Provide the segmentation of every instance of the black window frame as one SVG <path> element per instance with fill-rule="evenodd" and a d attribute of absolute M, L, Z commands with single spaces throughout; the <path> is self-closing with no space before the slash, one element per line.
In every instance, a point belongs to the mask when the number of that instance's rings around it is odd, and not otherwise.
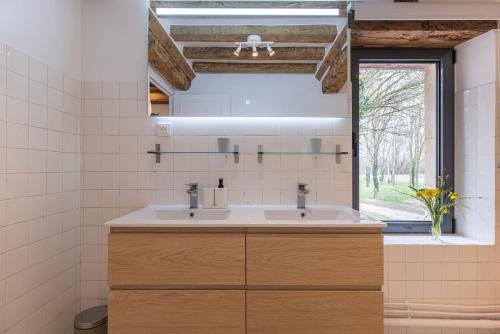
<path fill-rule="evenodd" d="M 436 88 L 437 106 L 436 139 L 436 167 L 437 175 L 449 175 L 446 184 L 447 189 L 454 189 L 454 123 L 454 88 L 454 62 L 455 54 L 453 49 L 398 49 L 376 48 L 352 48 L 351 53 L 352 108 L 352 116 L 353 136 L 352 147 L 353 157 L 352 161 L 353 179 L 353 208 L 359 211 L 359 74 L 360 63 L 431 63 L 436 64 L 437 81 Z M 431 225 L 430 221 L 392 221 L 387 221 L 388 226 L 383 233 L 428 233 Z M 442 233 L 455 233 L 454 213 L 451 209 L 449 213 L 443 217 Z"/>

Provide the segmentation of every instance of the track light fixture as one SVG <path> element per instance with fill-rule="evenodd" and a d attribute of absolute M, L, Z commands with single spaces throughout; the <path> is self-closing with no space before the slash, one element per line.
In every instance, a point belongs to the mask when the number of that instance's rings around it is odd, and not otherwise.
<path fill-rule="evenodd" d="M 259 35 L 249 35 L 246 41 L 240 42 L 236 42 L 237 47 L 233 52 L 235 56 L 239 56 L 242 48 L 252 48 L 252 57 L 258 57 L 259 54 L 257 48 L 266 48 L 269 56 L 274 56 L 275 52 L 270 45 L 274 43 L 272 41 L 268 41 L 264 42 Z"/>
<path fill-rule="evenodd" d="M 241 43 L 239 43 L 239 44 L 235 51 L 233 52 L 235 56 L 239 56 L 239 55 L 241 51 L 242 47 Z"/>
<path fill-rule="evenodd" d="M 269 56 L 273 56 L 275 53 L 275 51 L 271 48 L 270 44 L 266 44 L 268 45 L 266 46 Z"/>

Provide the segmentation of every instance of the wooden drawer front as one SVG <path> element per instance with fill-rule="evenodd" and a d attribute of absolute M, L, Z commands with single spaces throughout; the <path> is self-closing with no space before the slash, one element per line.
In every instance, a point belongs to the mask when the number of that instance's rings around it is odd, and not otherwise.
<path fill-rule="evenodd" d="M 109 280 L 111 286 L 125 286 L 150 285 L 154 286 L 171 285 L 181 286 L 186 285 L 245 285 L 245 235 L 225 234 L 205 234 L 131 233 L 110 233 L 109 238 Z"/>
<path fill-rule="evenodd" d="M 247 334 L 347 334 L 380 334 L 384 333 L 383 324 L 383 293 L 377 291 L 351 292 L 317 291 L 247 291 Z"/>
<path fill-rule="evenodd" d="M 110 334 L 227 334 L 245 334 L 245 291 L 238 291 L 164 290 L 111 290 L 109 297 L 109 315 L 108 330 Z"/>
<path fill-rule="evenodd" d="M 357 235 L 349 234 L 271 235 L 255 235 L 247 235 L 247 282 L 248 286 L 257 285 L 268 285 L 351 286 L 383 286 L 383 242 L 382 235 L 376 234 L 363 234 Z"/>

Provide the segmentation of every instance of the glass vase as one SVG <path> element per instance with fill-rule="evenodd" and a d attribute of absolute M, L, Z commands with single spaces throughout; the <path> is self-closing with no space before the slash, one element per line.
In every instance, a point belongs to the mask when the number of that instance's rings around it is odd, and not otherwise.
<path fill-rule="evenodd" d="M 443 216 L 433 217 L 431 229 L 432 239 L 435 241 L 437 241 L 441 240 L 441 234 L 442 236 L 441 227 L 442 217 Z"/>

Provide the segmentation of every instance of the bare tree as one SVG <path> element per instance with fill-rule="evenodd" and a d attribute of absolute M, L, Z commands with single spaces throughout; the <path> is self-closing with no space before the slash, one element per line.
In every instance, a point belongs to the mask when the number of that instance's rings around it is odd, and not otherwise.
<path fill-rule="evenodd" d="M 419 162 L 422 154 L 420 132 L 416 131 L 424 125 L 420 121 L 423 116 L 423 71 L 401 68 L 378 68 L 363 68 L 360 72 L 360 138 L 363 156 L 366 160 L 366 171 L 371 171 L 371 181 L 373 185 L 373 198 L 377 198 L 380 188 L 381 175 L 385 175 L 391 168 L 392 177 L 391 181 L 395 182 L 395 168 L 401 147 L 393 147 L 396 143 L 395 137 L 412 137 L 409 152 L 410 158 L 413 162 L 412 166 L 418 175 Z M 367 186 L 369 181 L 367 176 Z"/>

